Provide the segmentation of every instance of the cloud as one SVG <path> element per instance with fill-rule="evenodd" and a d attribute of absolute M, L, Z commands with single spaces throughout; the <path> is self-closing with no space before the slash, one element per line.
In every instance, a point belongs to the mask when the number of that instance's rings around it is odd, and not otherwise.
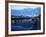
<path fill-rule="evenodd" d="M 34 7 L 24 6 L 26 7 L 22 6 L 12 6 L 12 10 L 11 8 L 12 12 L 11 10 L 11 15 L 18 16 L 31 16 L 29 17 L 34 16 L 38 16 L 40 14 L 41 10 L 41 8 L 40 7 L 36 7 L 32 6 Z"/>
<path fill-rule="evenodd" d="M 34 9 L 38 7 L 35 6 L 11 6 L 11 9 L 16 10 L 21 10 L 26 8 L 30 8 Z"/>

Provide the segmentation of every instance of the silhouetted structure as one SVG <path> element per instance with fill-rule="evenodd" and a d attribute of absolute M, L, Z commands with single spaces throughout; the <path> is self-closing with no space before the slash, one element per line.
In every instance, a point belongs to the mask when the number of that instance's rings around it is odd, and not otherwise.
<path fill-rule="evenodd" d="M 41 29 L 40 20 L 40 15 L 35 17 L 30 17 L 26 16 L 28 17 L 20 16 L 11 16 L 11 25 L 12 23 L 11 27 L 12 29 L 10 30 L 14 31 L 25 30 L 37 30 Z M 14 27 L 13 28 L 13 26 L 14 26 Z M 21 27 L 22 27 L 22 28 L 21 29 Z"/>

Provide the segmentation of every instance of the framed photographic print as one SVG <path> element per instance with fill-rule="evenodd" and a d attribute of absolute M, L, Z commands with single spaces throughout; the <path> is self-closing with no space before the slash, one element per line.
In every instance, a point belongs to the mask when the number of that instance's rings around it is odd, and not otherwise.
<path fill-rule="evenodd" d="M 6 32 L 5 30 L 6 34 L 7 35 L 11 35 L 9 36 L 14 35 L 12 36 L 16 35 L 15 36 L 21 35 L 19 36 L 24 35 L 31 35 L 44 34 L 45 32 L 45 4 L 42 2 L 28 2 L 24 1 L 26 2 L 22 1 L 8 1 L 6 4 L 6 10 L 5 14 L 7 15 L 5 15 L 6 19 L 5 25 L 6 23 L 5 27 L 6 25 Z"/>

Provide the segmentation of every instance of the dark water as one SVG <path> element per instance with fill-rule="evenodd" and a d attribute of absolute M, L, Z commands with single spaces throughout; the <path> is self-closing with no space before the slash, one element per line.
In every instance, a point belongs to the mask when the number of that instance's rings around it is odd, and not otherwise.
<path fill-rule="evenodd" d="M 37 18 L 33 20 L 35 20 L 35 22 L 30 21 L 33 23 L 28 23 L 24 24 L 20 23 L 19 24 L 15 23 L 11 23 L 11 31 L 19 31 L 30 30 L 40 30 L 40 20 L 41 19 Z"/>

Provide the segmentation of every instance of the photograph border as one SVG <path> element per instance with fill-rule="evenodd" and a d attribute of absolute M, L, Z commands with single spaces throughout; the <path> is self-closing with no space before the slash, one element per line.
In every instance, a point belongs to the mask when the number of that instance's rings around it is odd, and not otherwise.
<path fill-rule="evenodd" d="M 5 3 L 5 36 L 18 36 L 27 35 L 34 35 L 45 34 L 45 3 L 43 2 L 32 2 L 20 1 L 8 1 L 6 0 Z M 8 32 L 8 3 L 22 3 L 33 4 L 42 4 L 43 6 L 43 32 L 39 33 L 34 33 L 22 34 L 11 34 L 9 35 Z"/>

